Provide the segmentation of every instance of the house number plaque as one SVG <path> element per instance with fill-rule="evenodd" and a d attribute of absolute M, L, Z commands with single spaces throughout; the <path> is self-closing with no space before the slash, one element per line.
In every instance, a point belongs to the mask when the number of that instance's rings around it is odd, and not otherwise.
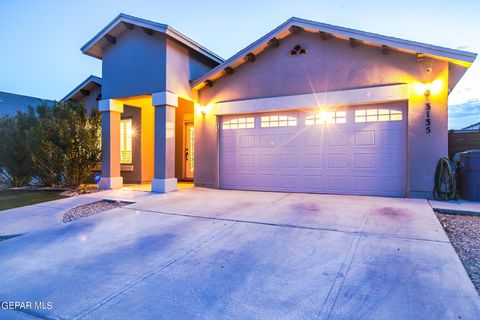
<path fill-rule="evenodd" d="M 425 127 L 425 133 L 427 133 L 427 134 L 431 132 L 431 119 L 430 117 L 431 105 L 430 103 L 426 103 L 426 110 Z"/>

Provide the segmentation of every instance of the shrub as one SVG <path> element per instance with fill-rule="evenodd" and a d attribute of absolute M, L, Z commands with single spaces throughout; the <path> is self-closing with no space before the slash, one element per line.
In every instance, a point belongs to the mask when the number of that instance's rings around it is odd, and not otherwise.
<path fill-rule="evenodd" d="M 28 146 L 26 145 L 28 133 L 35 122 L 35 117 L 32 109 L 27 113 L 19 113 L 14 117 L 5 116 L 0 119 L 0 183 L 6 186 L 12 186 L 17 187 L 25 185 L 30 182 L 34 172 L 31 155 Z"/>
<path fill-rule="evenodd" d="M 52 106 L 41 105 L 36 108 L 36 113 L 32 109 L 27 113 L 18 113 L 16 117 L 4 117 L 0 122 L 0 166 L 5 174 L 8 184 L 17 186 L 26 184 L 33 179 L 46 186 L 68 186 L 77 187 L 87 179 L 92 170 L 101 158 L 100 133 L 100 115 L 98 111 L 88 115 L 83 104 L 76 102 L 66 102 L 62 103 L 56 103 Z"/>

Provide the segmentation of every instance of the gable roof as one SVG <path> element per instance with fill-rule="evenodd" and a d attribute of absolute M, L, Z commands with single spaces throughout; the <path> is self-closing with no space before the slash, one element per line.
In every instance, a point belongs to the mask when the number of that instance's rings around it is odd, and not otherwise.
<path fill-rule="evenodd" d="M 171 27 L 167 25 L 128 15 L 121 13 L 96 35 L 81 48 L 82 53 L 86 54 L 99 59 L 102 59 L 103 49 L 111 43 L 106 39 L 109 36 L 118 37 L 129 29 L 129 27 L 136 26 L 157 32 L 163 33 L 216 62 L 219 63 L 223 62 L 222 58 Z"/>
<path fill-rule="evenodd" d="M 413 41 L 406 40 L 348 28 L 292 17 L 276 28 L 206 73 L 193 81 L 192 85 L 194 89 L 199 89 L 204 86 L 207 80 L 213 81 L 222 76 L 227 67 L 236 67 L 244 62 L 244 58 L 250 53 L 257 54 L 261 52 L 269 45 L 269 41 L 274 38 L 279 40 L 289 35 L 292 27 L 300 27 L 307 31 L 323 33 L 324 36 L 330 36 L 346 40 L 353 39 L 369 45 L 380 47 L 385 46 L 399 51 L 416 54 L 420 53 L 425 56 L 448 61 L 462 67 L 463 73 L 468 68 L 476 58 L 477 54 L 469 52 L 441 47 Z M 456 72 L 462 72 L 462 70 L 457 69 Z M 461 78 L 461 73 L 457 81 Z"/>
<path fill-rule="evenodd" d="M 78 99 L 82 97 L 83 97 L 83 90 L 87 90 L 88 91 L 92 89 L 96 86 L 102 87 L 102 79 L 99 77 L 92 75 L 91 75 L 83 81 L 69 93 L 63 98 L 59 101 L 63 102 L 66 101 L 70 99 Z"/>
<path fill-rule="evenodd" d="M 27 112 L 29 106 L 35 107 L 38 105 L 45 103 L 51 105 L 55 102 L 52 100 L 45 99 L 23 95 L 5 92 L 0 92 L 0 116 L 15 116 L 17 113 L 17 111 Z"/>

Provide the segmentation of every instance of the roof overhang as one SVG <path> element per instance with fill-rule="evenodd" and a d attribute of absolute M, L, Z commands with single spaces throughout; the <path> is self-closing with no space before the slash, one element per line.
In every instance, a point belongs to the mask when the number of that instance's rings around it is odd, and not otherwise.
<path fill-rule="evenodd" d="M 96 76 L 92 75 L 91 74 L 88 78 L 83 81 L 69 93 L 63 98 L 59 102 L 64 102 L 71 99 L 79 99 L 87 95 L 90 91 L 96 87 L 101 87 L 102 85 L 102 79 Z"/>
<path fill-rule="evenodd" d="M 245 57 L 250 54 L 257 55 L 265 49 L 269 47 L 272 39 L 280 40 L 295 32 L 295 26 L 310 32 L 318 32 L 320 36 L 333 37 L 351 41 L 358 41 L 364 44 L 390 50 L 390 49 L 413 54 L 419 54 L 423 57 L 430 57 L 435 59 L 444 60 L 459 66 L 463 69 L 463 74 L 476 58 L 477 54 L 469 52 L 441 47 L 418 42 L 401 39 L 342 27 L 327 24 L 293 17 L 288 20 L 273 30 L 206 73 L 192 82 L 193 88 L 197 90 L 221 77 L 229 70 L 238 66 L 246 61 Z M 460 79 L 461 75 L 456 78 Z"/>
<path fill-rule="evenodd" d="M 125 32 L 132 29 L 136 26 L 142 28 L 147 33 L 158 32 L 163 33 L 205 56 L 218 63 L 224 62 L 222 58 L 199 44 L 186 36 L 167 25 L 139 18 L 121 13 L 96 35 L 81 48 L 82 53 L 86 54 L 99 59 L 102 59 L 103 49 L 115 42 L 115 39 L 122 35 Z"/>

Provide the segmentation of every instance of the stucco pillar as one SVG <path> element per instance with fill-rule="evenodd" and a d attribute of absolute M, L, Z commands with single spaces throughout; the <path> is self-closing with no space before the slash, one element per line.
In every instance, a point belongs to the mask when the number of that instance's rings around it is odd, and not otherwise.
<path fill-rule="evenodd" d="M 154 178 L 152 181 L 152 192 L 156 192 L 163 193 L 173 191 L 177 189 L 177 180 L 175 177 L 175 121 L 176 109 L 178 106 L 178 95 L 168 92 L 161 92 L 152 94 L 152 103 L 155 108 L 154 133 Z"/>
<path fill-rule="evenodd" d="M 99 101 L 99 111 L 101 112 L 102 128 L 102 171 L 99 186 L 100 189 L 115 189 L 123 187 L 123 179 L 120 173 L 120 124 L 121 114 L 123 111 L 123 103 L 120 101 L 112 99 L 108 99 Z"/>
<path fill-rule="evenodd" d="M 427 64 L 423 68 L 429 67 L 432 71 L 425 74 L 425 79 L 418 80 L 411 87 L 408 104 L 408 188 L 408 196 L 416 198 L 431 198 L 434 184 L 435 169 L 438 161 L 441 157 L 448 156 L 448 62 L 442 61 L 435 61 Z M 429 96 L 425 96 L 424 87 L 424 83 L 438 83 L 432 90 Z M 429 103 L 430 109 L 427 111 L 427 103 Z"/>

